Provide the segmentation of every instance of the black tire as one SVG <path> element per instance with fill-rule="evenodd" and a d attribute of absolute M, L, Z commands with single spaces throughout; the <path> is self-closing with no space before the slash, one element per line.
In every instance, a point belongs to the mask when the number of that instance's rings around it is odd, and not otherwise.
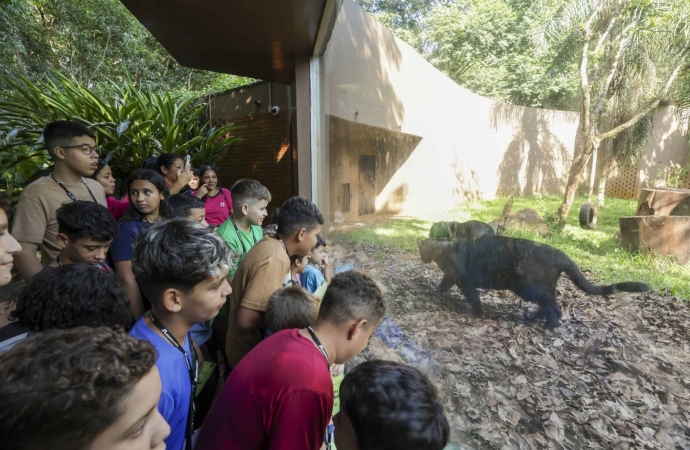
<path fill-rule="evenodd" d="M 589 202 L 582 205 L 580 209 L 579 216 L 579 222 L 581 227 L 587 229 L 592 229 L 596 228 L 597 220 L 597 207 L 595 203 Z"/>

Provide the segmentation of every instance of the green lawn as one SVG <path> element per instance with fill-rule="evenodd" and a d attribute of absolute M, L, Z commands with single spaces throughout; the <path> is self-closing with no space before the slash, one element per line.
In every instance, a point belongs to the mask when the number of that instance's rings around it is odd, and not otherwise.
<path fill-rule="evenodd" d="M 669 258 L 629 252 L 620 248 L 614 236 L 619 230 L 618 217 L 635 214 L 636 200 L 606 199 L 606 206 L 599 208 L 597 229 L 585 230 L 579 227 L 577 215 L 580 205 L 586 201 L 585 197 L 576 198 L 567 225 L 560 231 L 555 225 L 555 213 L 563 197 L 551 196 L 533 196 L 514 199 L 513 212 L 528 207 L 535 209 L 546 221 L 552 231 L 551 236 L 544 238 L 532 232 L 507 230 L 506 235 L 534 240 L 551 245 L 563 251 L 584 269 L 591 270 L 600 281 L 606 284 L 626 280 L 647 282 L 656 290 L 666 290 L 672 295 L 690 299 L 690 267 L 679 265 Z M 467 203 L 455 210 L 432 216 L 414 219 L 393 219 L 381 225 L 347 230 L 334 233 L 334 241 L 346 244 L 363 243 L 370 246 L 417 252 L 416 238 L 426 238 L 432 223 L 441 220 L 463 221 L 473 219 L 488 222 L 500 216 L 507 199 L 496 199 L 487 201 Z M 378 251 L 375 256 L 382 262 L 386 260 L 386 252 Z"/>

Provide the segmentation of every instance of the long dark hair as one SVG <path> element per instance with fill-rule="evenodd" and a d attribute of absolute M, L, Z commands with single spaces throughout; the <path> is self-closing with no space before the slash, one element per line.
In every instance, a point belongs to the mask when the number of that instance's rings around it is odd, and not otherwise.
<path fill-rule="evenodd" d="M 179 159 L 182 160 L 182 157 L 176 154 L 172 153 L 164 153 L 159 155 L 156 161 L 156 171 L 164 176 L 163 171 L 162 173 L 161 167 L 164 166 L 168 170 L 170 170 L 175 162 Z"/>
<path fill-rule="evenodd" d="M 218 171 L 216 167 L 209 165 L 204 165 L 200 167 L 199 172 L 199 182 L 200 186 L 203 184 L 202 181 L 205 171 L 214 171 L 217 177 L 217 187 L 221 192 L 223 188 L 221 184 L 220 180 L 218 176 Z"/>
<path fill-rule="evenodd" d="M 124 216 L 120 219 L 120 223 L 134 220 L 139 221 L 143 220 L 145 216 L 138 211 L 134 205 L 132 198 L 129 194 L 131 186 L 134 181 L 141 180 L 147 181 L 153 184 L 162 195 L 163 199 L 168 197 L 169 193 L 162 175 L 150 169 L 142 169 L 133 172 L 127 182 L 127 193 L 129 197 L 130 206 Z"/>
<path fill-rule="evenodd" d="M 89 177 L 95 180 L 97 176 L 103 168 L 107 165 L 108 165 L 105 159 L 99 158 L 98 161 L 98 165 L 96 171 Z"/>

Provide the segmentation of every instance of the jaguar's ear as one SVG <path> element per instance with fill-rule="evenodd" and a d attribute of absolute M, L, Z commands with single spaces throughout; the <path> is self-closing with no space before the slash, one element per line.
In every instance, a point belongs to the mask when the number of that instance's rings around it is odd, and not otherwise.
<path fill-rule="evenodd" d="M 419 248 L 421 246 L 422 240 L 418 237 L 417 236 L 416 241 Z"/>

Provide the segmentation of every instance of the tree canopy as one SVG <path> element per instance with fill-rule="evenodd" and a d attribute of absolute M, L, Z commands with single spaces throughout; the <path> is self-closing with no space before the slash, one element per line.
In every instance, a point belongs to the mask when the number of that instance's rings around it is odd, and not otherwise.
<path fill-rule="evenodd" d="M 73 77 L 89 89 L 100 90 L 111 90 L 113 82 L 118 83 L 129 81 L 140 87 L 156 92 L 170 92 L 190 96 L 228 89 L 252 81 L 246 78 L 190 69 L 180 66 L 174 59 L 118 0 L 3 0 L 3 6 L 0 10 L 0 67 L 14 70 L 33 80 L 42 80 L 57 74 Z"/>
<path fill-rule="evenodd" d="M 360 5 L 385 25 L 397 36 L 422 53 L 429 61 L 459 84 L 479 94 L 495 100 L 528 106 L 579 111 L 582 93 L 579 78 L 578 28 L 584 24 L 584 17 L 576 15 L 576 11 L 585 11 L 598 1 L 544 0 L 356 0 Z M 640 2 L 626 0 L 627 8 L 635 9 L 635 5 L 648 4 L 657 11 L 654 21 L 655 31 L 674 16 L 682 16 L 683 2 L 668 0 L 647 0 Z M 684 67 L 678 82 L 674 84 L 669 94 L 681 104 L 690 106 L 690 101 L 682 101 L 690 96 L 690 75 Z M 648 56 L 663 56 L 652 47 L 643 52 L 640 46 L 648 44 L 649 38 L 632 42 L 636 47 L 627 55 Z M 615 4 L 615 1 L 601 0 L 602 4 Z M 556 40 L 557 31 L 565 34 Z M 547 26 L 551 26 L 547 34 L 542 33 Z M 672 68 L 673 62 L 669 60 L 666 65 Z M 557 26 L 558 20 L 563 25 L 562 29 Z M 610 49 L 608 44 L 600 49 Z"/>

